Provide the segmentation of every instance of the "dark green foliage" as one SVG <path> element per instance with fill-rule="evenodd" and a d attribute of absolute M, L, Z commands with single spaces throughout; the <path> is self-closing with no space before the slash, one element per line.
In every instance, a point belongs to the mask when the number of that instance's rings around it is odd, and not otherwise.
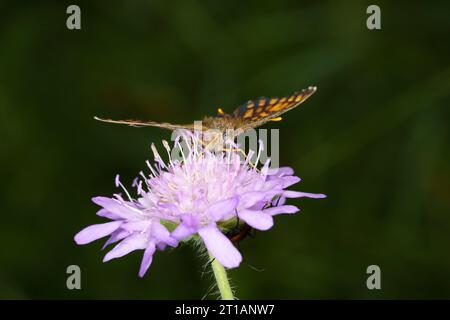
<path fill-rule="evenodd" d="M 230 273 L 240 298 L 450 298 L 450 191 L 449 130 L 450 72 L 448 42 L 450 34 L 449 1 L 419 2 L 379 1 L 382 11 L 382 30 L 368 31 L 365 25 L 365 1 L 177 1 L 81 1 L 82 30 L 69 32 L 65 27 L 67 1 L 12 2 L 0 5 L 0 129 L 1 153 L 0 214 L 0 298 L 200 298 L 207 292 L 211 279 L 200 276 L 204 262 L 196 258 L 197 251 L 185 246 L 173 251 L 158 252 L 144 280 L 137 277 L 142 251 L 103 265 L 100 242 L 81 247 L 74 244 L 73 235 L 86 225 L 103 221 L 94 215 L 97 208 L 90 200 L 91 196 L 113 194 L 116 172 L 129 184 L 151 156 L 149 143 L 171 138 L 169 132 L 154 128 L 138 129 L 95 122 L 91 117 L 134 118 L 186 123 L 215 112 L 218 105 L 228 112 L 251 97 L 285 95 L 316 84 L 318 92 L 299 108 L 286 114 L 283 121 L 267 125 L 271 128 L 281 128 L 281 163 L 293 167 L 303 179 L 296 189 L 328 194 L 327 200 L 292 200 L 303 210 L 295 216 L 277 216 L 275 228 L 240 243 L 246 262 L 265 271 L 257 272 L 245 264 Z M 82 269 L 82 291 L 66 290 L 66 266 L 77 263 Z M 367 265 L 378 264 L 382 271 L 382 291 L 370 291 L 365 287 Z"/>

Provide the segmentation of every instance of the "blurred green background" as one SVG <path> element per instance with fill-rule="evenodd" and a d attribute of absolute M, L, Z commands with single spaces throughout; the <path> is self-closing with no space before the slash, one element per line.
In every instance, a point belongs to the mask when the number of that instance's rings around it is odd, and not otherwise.
<path fill-rule="evenodd" d="M 450 170 L 449 153 L 450 53 L 448 42 L 450 34 L 449 1 L 375 1 L 382 9 L 382 30 L 371 31 L 366 28 L 366 9 L 373 1 L 150 1 L 5 1 L 0 4 L 0 133 L 1 149 L 0 298 L 133 298 L 142 299 L 203 298 L 211 283 L 211 275 L 201 276 L 202 263 L 187 245 L 173 251 L 158 252 L 144 280 L 137 277 L 142 250 L 103 265 L 100 241 L 84 246 L 76 246 L 72 238 L 81 228 L 100 221 L 90 197 L 117 192 L 112 181 L 118 172 L 128 186 L 150 156 L 150 143 L 170 138 L 169 132 L 153 128 L 138 129 L 100 123 L 91 119 L 95 115 L 117 118 L 136 118 L 175 122 L 188 122 L 214 112 L 219 105 L 228 112 L 252 97 L 285 95 L 313 84 L 319 89 L 309 101 L 268 128 L 281 128 L 281 164 L 292 166 L 303 180 L 295 189 L 328 194 L 325 200 L 297 199 L 290 202 L 303 208 L 297 216 L 278 216 L 274 228 L 240 244 L 247 263 L 266 271 L 256 272 L 244 263 L 230 273 L 240 298 L 371 298 L 450 298 Z M 82 8 L 82 30 L 73 31 L 66 29 L 66 6 L 76 3 Z M 366 287 L 366 266 L 378 264 L 382 272 L 382 290 L 369 291 Z M 73 263 L 82 269 L 82 291 L 66 289 L 66 268 Z"/>

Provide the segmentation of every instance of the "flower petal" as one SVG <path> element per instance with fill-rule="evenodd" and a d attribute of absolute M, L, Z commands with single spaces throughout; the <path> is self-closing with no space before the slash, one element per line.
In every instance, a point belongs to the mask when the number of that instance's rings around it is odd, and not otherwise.
<path fill-rule="evenodd" d="M 243 220 L 249 225 L 254 228 L 260 230 L 266 230 L 270 229 L 273 225 L 274 224 L 272 216 L 262 211 L 245 210 L 241 210 L 243 211 L 238 212 L 238 216 Z"/>
<path fill-rule="evenodd" d="M 106 262 L 112 259 L 121 257 L 135 250 L 141 249 L 145 249 L 147 244 L 147 238 L 145 234 L 140 233 L 133 235 L 126 238 L 105 255 L 103 262 Z"/>
<path fill-rule="evenodd" d="M 114 243 L 123 239 L 130 235 L 130 232 L 124 230 L 120 228 L 119 228 L 111 234 L 110 238 L 106 241 L 102 248 L 102 250 L 103 250 L 110 244 Z"/>
<path fill-rule="evenodd" d="M 282 179 L 277 177 L 276 179 L 272 179 L 268 181 L 265 182 L 263 188 L 264 186 L 264 190 L 269 190 L 276 189 L 279 191 L 283 189 L 283 183 Z"/>
<path fill-rule="evenodd" d="M 172 203 L 158 202 L 157 204 L 158 208 L 164 209 L 174 214 L 180 214 L 179 208 L 180 207 Z"/>
<path fill-rule="evenodd" d="M 116 215 L 121 218 L 125 219 L 132 218 L 138 216 L 138 209 L 134 209 L 128 205 L 125 205 L 125 203 L 123 203 L 116 199 L 105 197 L 95 197 L 91 199 L 97 205 L 101 206 L 111 213 Z"/>
<path fill-rule="evenodd" d="M 171 234 L 171 237 L 177 240 L 181 240 L 186 238 L 197 232 L 197 231 L 199 227 L 199 223 L 198 218 L 190 214 L 186 214 L 181 217 L 182 221 Z"/>
<path fill-rule="evenodd" d="M 197 230 L 183 223 L 181 223 L 181 224 L 177 226 L 173 232 L 171 234 L 172 237 L 177 240 L 182 240 L 188 237 L 197 232 Z"/>
<path fill-rule="evenodd" d="M 266 194 L 263 192 L 256 191 L 252 191 L 242 194 L 240 197 L 238 208 L 248 208 L 254 205 L 265 198 Z"/>
<path fill-rule="evenodd" d="M 285 204 L 286 202 L 286 197 L 282 195 L 281 196 L 276 198 L 276 199 L 271 202 L 272 206 L 280 206 Z"/>
<path fill-rule="evenodd" d="M 119 228 L 123 221 L 113 221 L 108 223 L 98 224 L 92 225 L 85 228 L 75 235 L 74 239 L 77 244 L 81 245 L 89 243 L 93 241 L 104 237 L 110 234 Z"/>
<path fill-rule="evenodd" d="M 156 245 L 159 250 L 161 251 L 166 250 L 164 249 L 168 246 L 164 243 L 162 242 L 158 242 L 160 243 L 156 243 L 158 244 Z"/>
<path fill-rule="evenodd" d="M 144 253 L 139 272 L 139 277 L 143 277 L 150 266 L 152 262 L 152 257 L 156 250 L 155 243 L 154 241 L 150 241 Z"/>
<path fill-rule="evenodd" d="M 113 220 L 119 220 L 122 218 L 117 215 L 114 214 L 103 208 L 99 210 L 98 210 L 96 214 L 101 217 L 104 217 Z"/>
<path fill-rule="evenodd" d="M 292 214 L 298 212 L 300 209 L 295 206 L 291 205 L 283 205 L 281 206 L 273 207 L 263 210 L 263 212 L 272 216 L 274 215 L 281 214 Z"/>
<path fill-rule="evenodd" d="M 228 268 L 234 268 L 238 266 L 242 260 L 242 257 L 240 253 L 234 246 L 228 238 L 214 225 L 210 225 L 199 229 L 198 233 L 202 238 L 208 251 L 224 266 Z"/>
<path fill-rule="evenodd" d="M 276 176 L 278 177 L 292 175 L 294 174 L 294 170 L 292 168 L 288 167 L 281 167 L 279 168 L 273 168 L 268 170 L 268 175 Z"/>
<path fill-rule="evenodd" d="M 281 178 L 282 182 L 283 180 L 283 188 L 287 188 L 301 181 L 301 179 L 299 177 L 295 176 L 286 176 Z"/>
<path fill-rule="evenodd" d="M 217 221 L 220 220 L 226 215 L 233 212 L 236 208 L 240 199 L 236 196 L 231 198 L 224 200 L 219 201 L 213 204 L 208 208 L 206 213 L 213 218 L 213 221 Z"/>
<path fill-rule="evenodd" d="M 163 225 L 158 222 L 153 222 L 151 228 L 150 235 L 151 233 L 152 238 L 154 238 L 173 247 L 176 247 L 178 243 L 175 239 L 170 236 L 170 232 Z"/>
<path fill-rule="evenodd" d="M 131 232 L 129 233 L 136 232 L 141 232 L 146 231 L 151 224 L 151 221 L 149 220 L 139 220 L 135 221 L 132 221 L 124 223 L 121 227 L 122 228 L 125 230 Z"/>
<path fill-rule="evenodd" d="M 322 198 L 326 198 L 326 195 L 324 194 L 306 193 L 304 192 L 292 191 L 284 191 L 282 195 L 288 198 L 297 198 L 304 197 L 318 199 Z"/>

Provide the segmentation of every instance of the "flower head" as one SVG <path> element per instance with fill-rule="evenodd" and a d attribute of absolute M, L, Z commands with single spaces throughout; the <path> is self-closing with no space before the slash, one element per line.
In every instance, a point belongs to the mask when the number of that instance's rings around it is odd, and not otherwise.
<path fill-rule="evenodd" d="M 176 247 L 179 242 L 194 238 L 201 239 L 209 252 L 223 265 L 228 268 L 238 267 L 243 257 L 224 233 L 235 221 L 241 221 L 258 230 L 268 230 L 274 225 L 273 216 L 279 214 L 291 214 L 300 211 L 296 206 L 285 204 L 286 198 L 322 198 L 326 195 L 285 190 L 300 181 L 291 168 L 285 167 L 270 170 L 268 161 L 258 170 L 259 154 L 255 163 L 250 162 L 255 152 L 250 152 L 243 162 L 239 154 L 230 147 L 228 151 L 212 152 L 201 145 L 198 134 L 186 133 L 189 138 L 184 151 L 178 138 L 174 145 L 181 154 L 181 159 L 176 159 L 172 156 L 173 152 L 166 141 L 162 142 L 169 156 L 169 161 L 166 165 L 153 144 L 154 166 L 147 162 L 151 173 L 148 175 L 140 174 L 133 184 L 137 193 L 136 199 L 132 198 L 116 176 L 116 185 L 122 187 L 126 195 L 125 199 L 119 194 L 110 197 L 94 197 L 93 202 L 102 207 L 96 214 L 112 221 L 89 226 L 78 233 L 75 237 L 76 244 L 85 244 L 103 237 L 110 236 L 105 245 L 120 242 L 104 256 L 104 261 L 120 257 L 138 249 L 145 250 L 139 274 L 142 278 L 152 261 L 153 255 L 157 249 L 162 250 L 168 246 Z"/>

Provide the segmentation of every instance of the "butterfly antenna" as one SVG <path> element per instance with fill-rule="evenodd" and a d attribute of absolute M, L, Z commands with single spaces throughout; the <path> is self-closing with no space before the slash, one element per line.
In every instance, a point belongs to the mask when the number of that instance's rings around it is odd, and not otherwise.
<path fill-rule="evenodd" d="M 93 118 L 98 121 L 109 123 L 120 123 L 120 121 L 118 121 L 110 119 L 101 118 L 96 116 L 93 117 Z"/>

